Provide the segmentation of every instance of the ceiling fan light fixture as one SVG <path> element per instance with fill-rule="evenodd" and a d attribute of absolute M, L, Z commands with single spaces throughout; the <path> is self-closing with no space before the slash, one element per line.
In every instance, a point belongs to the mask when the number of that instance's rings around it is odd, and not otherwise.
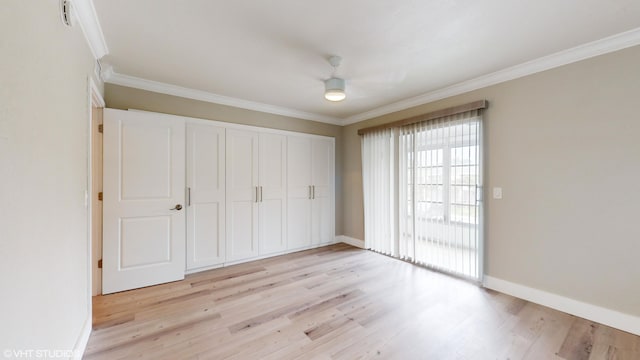
<path fill-rule="evenodd" d="M 333 77 L 325 81 L 325 93 L 324 95 L 327 100 L 336 102 L 344 100 L 346 98 L 345 87 L 345 80 L 340 78 Z"/>

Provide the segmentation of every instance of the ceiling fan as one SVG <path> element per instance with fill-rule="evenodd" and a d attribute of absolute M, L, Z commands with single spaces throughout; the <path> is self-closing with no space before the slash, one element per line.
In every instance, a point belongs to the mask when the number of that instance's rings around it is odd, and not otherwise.
<path fill-rule="evenodd" d="M 333 69 L 332 77 L 324 81 L 325 87 L 325 91 L 324 96 L 327 100 L 336 102 L 344 100 L 346 98 L 345 85 L 345 80 L 341 78 L 335 76 L 336 71 L 341 62 L 342 57 L 333 55 L 328 60 L 331 65 Z"/>
<path fill-rule="evenodd" d="M 390 70 L 386 69 L 375 76 L 357 77 L 359 78 L 349 80 L 350 88 L 350 94 L 358 98 L 368 97 L 370 93 L 373 94 L 388 90 L 404 80 L 406 76 L 406 71 L 394 69 L 394 66 L 390 66 Z M 324 80 L 325 89 L 324 96 L 326 100 L 334 102 L 339 102 L 346 99 L 346 80 L 342 77 L 336 75 L 339 66 L 340 66 L 342 59 L 340 56 L 334 55 L 328 58 L 329 63 L 333 69 L 330 79 Z"/>

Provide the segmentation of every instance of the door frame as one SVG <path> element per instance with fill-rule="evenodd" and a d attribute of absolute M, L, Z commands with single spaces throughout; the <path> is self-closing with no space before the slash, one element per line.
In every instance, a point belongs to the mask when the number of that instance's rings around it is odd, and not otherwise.
<path fill-rule="evenodd" d="M 92 312 L 92 297 L 94 294 L 94 283 L 93 278 L 95 274 L 93 267 L 93 253 L 95 240 L 93 236 L 94 226 L 101 226 L 101 223 L 94 223 L 93 218 L 95 211 L 94 207 L 100 205 L 96 195 L 94 198 L 94 173 L 93 169 L 94 163 L 93 158 L 95 154 L 94 147 L 93 134 L 98 131 L 98 119 L 93 116 L 93 108 L 103 109 L 106 105 L 98 86 L 90 75 L 88 78 L 88 113 L 87 136 L 87 180 L 85 196 L 87 211 L 87 260 L 88 308 L 90 315 Z M 98 289 L 98 295 L 102 289 Z"/>

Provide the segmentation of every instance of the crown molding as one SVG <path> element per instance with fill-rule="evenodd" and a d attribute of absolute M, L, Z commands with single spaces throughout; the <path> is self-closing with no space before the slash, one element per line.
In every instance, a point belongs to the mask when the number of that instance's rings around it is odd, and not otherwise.
<path fill-rule="evenodd" d="M 558 67 L 608 53 L 620 50 L 640 44 L 640 28 L 631 30 L 565 50 L 492 73 L 420 95 L 348 117 L 343 120 L 342 125 L 347 125 L 439 100 L 522 77 Z"/>
<path fill-rule="evenodd" d="M 318 114 L 267 104 L 236 98 L 221 95 L 209 92 L 182 87 L 174 85 L 117 73 L 112 67 L 108 67 L 102 72 L 102 76 L 105 82 L 128 87 L 191 99 L 257 111 L 307 120 L 322 122 L 337 125 L 342 125 L 342 120 L 339 118 Z"/>
<path fill-rule="evenodd" d="M 93 55 L 96 60 L 101 58 L 109 52 L 92 0 L 73 0 L 72 4 L 72 8 L 75 9 L 75 13 L 83 33 Z"/>
<path fill-rule="evenodd" d="M 334 117 L 236 98 L 131 76 L 117 73 L 110 66 L 105 66 L 101 74 L 104 81 L 109 83 L 181 97 L 268 113 L 344 126 L 454 96 L 537 73 L 590 58 L 620 50 L 640 44 L 640 27 L 622 33 L 571 48 L 546 56 L 485 75 L 387 105 L 342 119 Z"/>

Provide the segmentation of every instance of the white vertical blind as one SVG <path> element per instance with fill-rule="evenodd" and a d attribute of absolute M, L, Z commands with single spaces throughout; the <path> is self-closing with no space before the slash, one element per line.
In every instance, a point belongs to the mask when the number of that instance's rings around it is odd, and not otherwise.
<path fill-rule="evenodd" d="M 482 123 L 479 110 L 476 110 L 441 118 L 433 121 L 413 124 L 401 128 L 399 138 L 400 158 L 399 183 L 403 187 L 400 192 L 400 237 L 399 241 L 400 257 L 443 271 L 478 280 L 481 276 L 481 202 L 482 184 L 481 161 Z"/>
<path fill-rule="evenodd" d="M 362 152 L 365 228 L 365 247 L 386 254 L 394 256 L 398 253 L 395 249 L 394 208 L 394 173 L 395 169 L 394 162 L 394 133 L 392 129 L 384 129 L 365 134 L 362 139 Z"/>
<path fill-rule="evenodd" d="M 404 126 L 395 130 L 387 129 L 364 133 L 362 143 L 365 220 L 365 244 L 367 248 L 470 279 L 481 280 L 482 272 L 482 198 L 482 123 L 481 110 L 475 110 Z M 394 224 L 396 214 L 398 231 L 396 236 Z"/>

